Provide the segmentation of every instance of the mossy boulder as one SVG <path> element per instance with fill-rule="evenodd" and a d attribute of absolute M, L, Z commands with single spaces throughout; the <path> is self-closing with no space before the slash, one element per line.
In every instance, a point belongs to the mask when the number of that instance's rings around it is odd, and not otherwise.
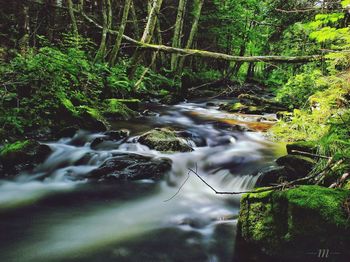
<path fill-rule="evenodd" d="M 129 109 L 134 110 L 139 110 L 141 101 L 138 99 L 109 99 L 109 101 L 113 100 L 114 102 L 121 103 L 128 107 Z"/>
<path fill-rule="evenodd" d="M 79 126 L 83 129 L 89 130 L 92 131 L 105 131 L 109 128 L 109 124 L 105 117 L 103 115 L 100 110 L 86 106 L 80 106 L 78 107 L 79 113 L 79 117 L 78 115 L 79 121 Z"/>
<path fill-rule="evenodd" d="M 103 111 L 103 115 L 110 118 L 116 119 L 127 120 L 137 116 L 139 114 L 138 113 L 130 109 L 125 103 L 121 99 L 108 99 L 104 101 L 103 106 L 104 107 Z M 133 103 L 130 99 L 129 104 Z"/>
<path fill-rule="evenodd" d="M 82 129 L 93 131 L 105 131 L 109 128 L 109 124 L 101 112 L 98 108 L 94 108 L 86 105 L 75 106 L 69 99 L 65 98 L 61 98 L 61 103 L 58 110 L 56 115 L 57 121 L 58 126 L 77 126 Z"/>
<path fill-rule="evenodd" d="M 3 148 L 0 151 L 0 161 L 3 166 L 4 172 L 8 175 L 15 175 L 22 170 L 32 168 L 36 164 L 43 162 L 48 156 L 52 151 L 50 147 L 33 140 L 25 140 L 23 141 L 18 141 L 13 143 L 5 144 Z"/>
<path fill-rule="evenodd" d="M 173 131 L 169 129 L 163 128 L 157 128 L 144 134 L 140 136 L 138 142 L 158 151 L 169 152 L 189 152 L 194 150 L 186 143 L 186 140 L 180 137 Z"/>
<path fill-rule="evenodd" d="M 326 248 L 334 252 L 338 252 L 347 257 L 350 255 L 348 247 L 350 244 L 350 224 L 349 215 L 343 205 L 350 196 L 350 191 L 339 189 L 332 189 L 316 186 L 301 186 L 296 188 L 280 191 L 270 191 L 258 193 L 247 194 L 242 197 L 241 202 L 241 208 L 238 225 L 239 241 L 244 243 L 248 247 L 258 248 L 263 253 L 273 257 L 291 261 L 314 259 L 307 254 Z"/>
<path fill-rule="evenodd" d="M 277 159 L 276 161 L 279 166 L 284 166 L 291 177 L 292 178 L 296 179 L 297 178 L 303 177 L 309 173 L 314 167 L 316 163 L 317 162 L 313 159 L 308 157 L 297 155 L 287 155 Z"/>
<path fill-rule="evenodd" d="M 316 154 L 318 149 L 318 145 L 314 142 L 310 141 L 297 141 L 299 142 L 294 142 L 286 145 L 287 150 L 288 154 L 295 154 L 297 155 L 298 153 L 293 151 L 307 152 L 306 153 Z"/>

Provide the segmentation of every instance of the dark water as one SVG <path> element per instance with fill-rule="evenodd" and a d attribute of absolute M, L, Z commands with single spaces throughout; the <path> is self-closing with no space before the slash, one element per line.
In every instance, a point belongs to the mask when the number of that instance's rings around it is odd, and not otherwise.
<path fill-rule="evenodd" d="M 114 129 L 127 128 L 132 132 L 126 142 L 121 144 L 115 143 L 96 151 L 90 148 L 91 141 L 102 134 L 78 132 L 75 137 L 49 143 L 54 152 L 48 159 L 31 174 L 24 174 L 12 181 L 0 181 L 0 261 L 177 261 L 233 261 L 237 219 L 239 209 L 239 196 L 224 196 L 216 195 L 195 176 L 191 175 L 181 191 L 170 201 L 166 201 L 176 193 L 188 174 L 188 168 L 198 167 L 198 173 L 211 185 L 219 191 L 240 191 L 252 188 L 257 178 L 253 173 L 260 168 L 271 164 L 276 156 L 276 145 L 267 142 L 260 133 L 252 132 L 244 132 L 222 120 L 228 117 L 212 107 L 199 103 L 186 103 L 174 106 L 159 106 L 152 108 L 158 115 L 140 118 L 135 120 L 113 123 Z M 134 182 L 89 182 L 84 175 L 100 165 L 115 152 L 134 152 L 144 155 L 159 156 L 171 158 L 173 162 L 172 169 L 160 183 L 148 180 Z M 188 131 L 192 138 L 187 140 L 196 150 L 189 153 L 164 154 L 150 149 L 136 142 L 136 136 L 155 127 L 170 127 L 179 131 Z"/>

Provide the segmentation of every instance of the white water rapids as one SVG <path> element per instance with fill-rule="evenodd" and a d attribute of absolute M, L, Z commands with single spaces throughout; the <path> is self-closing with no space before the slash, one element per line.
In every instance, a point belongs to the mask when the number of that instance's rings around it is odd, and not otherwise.
<path fill-rule="evenodd" d="M 240 191 L 252 189 L 258 177 L 253 175 L 259 168 L 271 164 L 275 156 L 275 146 L 264 140 L 263 135 L 253 132 L 241 132 L 217 127 L 216 122 L 201 119 L 190 112 L 200 112 L 207 115 L 217 115 L 221 113 L 214 107 L 208 107 L 203 104 L 186 103 L 159 110 L 160 115 L 140 119 L 128 124 L 132 134 L 123 144 L 117 143 L 104 149 L 94 150 L 89 147 L 93 139 L 102 135 L 79 131 L 73 138 L 65 138 L 48 144 L 54 150 L 46 161 L 29 174 L 21 174 L 17 179 L 0 181 L 0 261 L 179 261 L 232 261 L 234 249 L 235 227 L 239 210 L 239 196 L 227 195 L 217 195 L 194 175 L 190 174 L 188 179 L 179 192 L 180 187 L 188 176 L 188 170 L 197 164 L 199 174 L 218 191 Z M 157 182 L 146 180 L 134 182 L 89 182 L 85 175 L 96 168 L 113 155 L 124 152 L 130 152 L 146 155 L 171 158 L 173 167 L 164 180 Z M 204 144 L 195 147 L 193 152 L 168 154 L 158 152 L 136 142 L 137 135 L 156 126 L 163 126 L 188 131 Z M 174 248 L 172 252 L 165 247 L 166 243 Z M 115 123 L 115 127 L 126 128 L 120 123 Z M 193 147 L 196 142 L 188 141 Z"/>

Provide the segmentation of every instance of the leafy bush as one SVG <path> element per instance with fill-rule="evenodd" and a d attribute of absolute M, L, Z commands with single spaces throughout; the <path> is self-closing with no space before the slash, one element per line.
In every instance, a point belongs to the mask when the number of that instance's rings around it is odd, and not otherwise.
<path fill-rule="evenodd" d="M 277 89 L 276 96 L 277 100 L 285 104 L 291 108 L 297 108 L 305 106 L 307 102 L 309 97 L 316 92 L 324 90 L 327 86 L 327 83 L 323 77 L 321 71 L 317 70 L 312 71 L 299 74 L 290 78 L 288 82 L 281 89 Z"/>

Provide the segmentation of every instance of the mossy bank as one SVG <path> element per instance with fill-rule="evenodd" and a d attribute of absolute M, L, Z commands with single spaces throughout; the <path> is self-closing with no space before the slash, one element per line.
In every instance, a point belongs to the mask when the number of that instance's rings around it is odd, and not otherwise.
<path fill-rule="evenodd" d="M 348 190 L 338 189 L 332 189 L 316 186 L 300 186 L 295 188 L 279 191 L 270 191 L 258 193 L 247 194 L 242 197 L 241 202 L 241 209 L 239 217 L 238 229 L 239 235 L 239 244 L 241 248 L 251 248 L 260 250 L 262 254 L 277 261 L 282 259 L 290 261 L 312 259 L 317 258 L 317 254 L 313 257 L 312 253 L 316 252 L 320 249 L 327 249 L 341 254 L 337 255 L 339 259 L 350 255 L 348 247 L 350 244 L 349 232 L 350 234 L 350 223 L 348 209 L 348 204 L 350 193 Z"/>

